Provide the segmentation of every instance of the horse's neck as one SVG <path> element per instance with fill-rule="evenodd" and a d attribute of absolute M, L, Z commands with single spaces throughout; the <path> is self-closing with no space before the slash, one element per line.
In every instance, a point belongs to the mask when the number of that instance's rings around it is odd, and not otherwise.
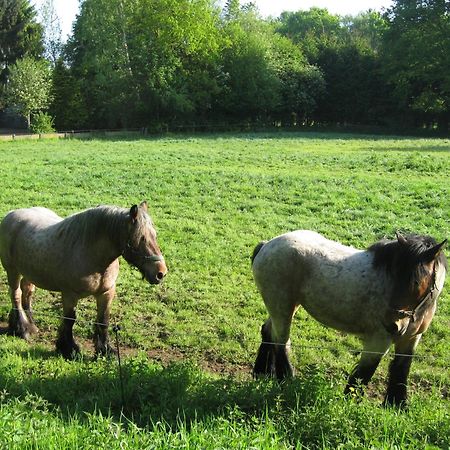
<path fill-rule="evenodd" d="M 124 250 L 127 243 L 128 230 L 128 211 L 124 209 L 118 209 L 113 212 L 100 218 L 100 226 L 97 230 L 100 239 L 102 238 L 110 242 L 119 256 Z"/>
<path fill-rule="evenodd" d="M 74 248 L 78 248 L 84 252 L 90 253 L 100 259 L 112 260 L 117 258 L 123 251 L 126 245 L 127 215 L 127 210 L 118 208 L 101 210 L 97 208 L 83 212 L 79 215 L 68 218 L 66 223 L 62 223 L 58 224 L 66 230 L 66 236 Z"/>

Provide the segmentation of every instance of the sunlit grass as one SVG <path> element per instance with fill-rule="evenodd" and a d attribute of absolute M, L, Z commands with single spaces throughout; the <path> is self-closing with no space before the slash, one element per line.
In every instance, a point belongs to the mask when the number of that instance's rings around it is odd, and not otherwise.
<path fill-rule="evenodd" d="M 27 439 L 15 417 L 22 417 L 24 424 L 36 420 L 36 448 L 59 448 L 70 444 L 78 433 L 87 448 L 97 442 L 118 449 L 120 440 L 105 437 L 118 432 L 132 448 L 183 446 L 194 448 L 290 448 L 304 444 L 305 448 L 391 448 L 420 448 L 428 442 L 439 447 L 448 446 L 450 406 L 448 402 L 450 350 L 448 346 L 450 315 L 448 287 L 442 294 L 438 314 L 417 351 L 427 359 L 414 361 L 411 379 L 411 412 L 402 415 L 380 409 L 378 398 L 382 395 L 388 357 L 379 367 L 369 399 L 359 404 L 343 400 L 341 393 L 347 373 L 356 361 L 349 349 L 359 348 L 358 340 L 326 329 L 301 311 L 293 325 L 293 359 L 299 377 L 288 386 L 252 382 L 249 373 L 258 346 L 260 326 L 267 314 L 252 281 L 249 256 L 257 242 L 294 229 L 311 228 L 347 245 L 364 248 L 383 236 L 393 236 L 396 230 L 430 234 L 438 239 L 448 238 L 450 154 L 450 140 L 364 137 L 305 133 L 174 137 L 135 141 L 49 141 L 0 143 L 0 216 L 11 209 L 35 205 L 47 206 L 63 216 L 101 203 L 128 206 L 147 198 L 170 273 L 161 288 L 142 283 L 139 276 L 123 261 L 111 321 L 121 324 L 120 343 L 133 354 L 143 350 L 143 355 L 125 358 L 126 421 L 120 412 L 122 406 L 115 362 L 91 362 L 91 349 L 84 343 L 84 360 L 69 364 L 52 354 L 58 323 L 58 297 L 40 290 L 36 294 L 35 313 L 41 334 L 32 345 L 4 336 L 0 344 L 1 388 L 5 388 L 0 419 L 5 421 L 4 442 L 13 443 L 6 433 L 17 434 L 18 449 Z M 92 298 L 80 301 L 75 335 L 89 340 L 95 312 Z M 6 321 L 9 308 L 5 272 L 0 268 L 0 318 Z M 180 361 L 166 369 L 144 352 L 157 352 Z M 205 373 L 200 367 L 219 372 L 242 374 L 233 378 Z M 59 426 L 68 432 L 54 437 Z M 92 430 L 98 430 L 99 441 L 95 441 Z M 11 426 L 3 417 L 13 417 Z"/>

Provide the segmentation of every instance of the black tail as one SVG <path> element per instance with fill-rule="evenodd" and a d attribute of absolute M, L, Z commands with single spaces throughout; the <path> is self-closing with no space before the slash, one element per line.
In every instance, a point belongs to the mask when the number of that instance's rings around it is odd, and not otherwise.
<path fill-rule="evenodd" d="M 262 242 L 258 243 L 254 249 L 253 253 L 251 257 L 251 262 L 253 265 L 253 262 L 257 255 L 261 249 L 267 242 L 268 241 L 260 241 Z"/>

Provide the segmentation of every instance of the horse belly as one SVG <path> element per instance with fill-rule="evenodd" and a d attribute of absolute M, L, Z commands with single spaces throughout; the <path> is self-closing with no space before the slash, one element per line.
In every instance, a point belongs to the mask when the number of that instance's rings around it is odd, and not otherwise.
<path fill-rule="evenodd" d="M 100 271 L 89 271 L 89 273 L 80 270 L 72 264 L 65 264 L 62 270 L 52 267 L 53 270 L 32 270 L 28 271 L 25 269 L 22 273 L 26 278 L 38 287 L 45 290 L 60 292 L 70 291 L 76 293 L 81 297 L 85 297 L 93 294 L 102 293 L 107 291 L 114 287 L 119 271 L 119 263 L 117 259 L 106 268 L 104 268 Z"/>
<path fill-rule="evenodd" d="M 316 320 L 326 326 L 346 333 L 361 335 L 365 334 L 376 327 L 376 321 L 373 321 L 374 315 L 371 316 L 353 308 L 343 308 L 328 310 L 322 307 L 320 300 L 314 304 L 310 303 L 302 303 L 303 309 Z M 323 303 L 329 304 L 329 300 Z"/>
<path fill-rule="evenodd" d="M 381 318 L 380 311 L 384 311 L 383 303 L 385 299 L 377 286 L 367 282 L 359 277 L 349 276 L 343 273 L 341 277 L 333 279 L 322 277 L 320 285 L 316 283 L 305 286 L 299 296 L 299 302 L 308 313 L 317 320 L 327 326 L 348 333 L 361 335 L 379 327 Z"/>

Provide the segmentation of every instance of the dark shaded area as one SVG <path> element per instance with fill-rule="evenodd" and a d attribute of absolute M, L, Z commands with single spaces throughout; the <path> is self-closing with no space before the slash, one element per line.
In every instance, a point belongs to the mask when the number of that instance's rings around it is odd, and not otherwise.
<path fill-rule="evenodd" d="M 179 424 L 179 417 L 182 415 L 188 425 L 192 420 L 201 420 L 207 417 L 223 415 L 226 410 L 237 407 L 245 414 L 260 416 L 272 410 L 279 410 L 281 404 L 283 408 L 293 408 L 299 405 L 307 406 L 315 403 L 326 392 L 329 396 L 334 390 L 325 379 L 320 367 L 305 367 L 295 380 L 282 383 L 266 380 L 259 381 L 234 379 L 230 377 L 214 377 L 206 375 L 198 366 L 189 361 L 173 363 L 164 368 L 142 357 L 127 358 L 123 363 L 122 369 L 125 405 L 122 404 L 119 370 L 115 359 L 92 362 L 90 358 L 80 357 L 74 364 L 80 364 L 78 374 L 70 376 L 59 375 L 57 368 L 52 375 L 43 370 L 34 369 L 18 382 L 9 373 L 2 371 L 0 375 L 0 389 L 6 389 L 9 396 L 20 398 L 29 393 L 37 395 L 58 408 L 67 419 L 76 415 L 81 418 L 87 413 L 111 414 L 117 420 L 122 420 L 124 415 L 138 425 L 144 427 L 159 420 L 163 420 L 175 429 Z M 31 348 L 27 351 L 18 352 L 19 356 L 25 360 L 30 358 L 36 362 L 60 358 L 51 350 Z"/>

